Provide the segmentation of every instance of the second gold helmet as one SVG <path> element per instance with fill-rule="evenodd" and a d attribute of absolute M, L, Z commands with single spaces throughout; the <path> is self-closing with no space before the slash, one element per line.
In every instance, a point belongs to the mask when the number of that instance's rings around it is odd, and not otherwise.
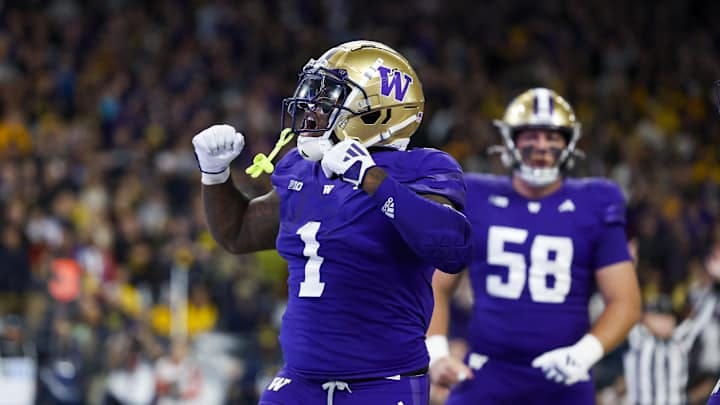
<path fill-rule="evenodd" d="M 494 123 L 500 131 L 504 143 L 491 151 L 500 152 L 504 164 L 510 167 L 528 183 L 534 186 L 543 186 L 551 183 L 559 177 L 564 169 L 572 168 L 576 157 L 582 156 L 582 152 L 576 149 L 576 145 L 581 135 L 581 127 L 575 116 L 573 109 L 565 99 L 552 90 L 545 88 L 533 88 L 524 92 L 511 101 L 506 109 L 502 120 L 495 120 Z M 528 129 L 540 129 L 558 131 L 565 137 L 566 146 L 560 153 L 554 166 L 545 168 L 532 167 L 524 163 L 520 151 L 515 145 L 516 136 L 520 131 Z"/>

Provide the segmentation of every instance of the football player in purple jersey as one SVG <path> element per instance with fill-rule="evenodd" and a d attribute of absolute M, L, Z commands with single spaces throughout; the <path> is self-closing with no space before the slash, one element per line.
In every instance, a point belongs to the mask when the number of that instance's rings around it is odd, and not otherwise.
<path fill-rule="evenodd" d="M 425 99 L 419 78 L 404 56 L 383 44 L 370 41 L 354 41 L 336 46 L 304 65 L 294 95 L 283 101 L 291 132 L 298 135 L 297 145 L 276 164 L 272 177 L 273 191 L 251 200 L 237 190 L 230 179 L 229 163 L 242 151 L 245 138 L 230 125 L 215 125 L 194 136 L 193 143 L 202 175 L 202 198 L 208 226 L 215 239 L 229 252 L 242 253 L 274 248 L 288 261 L 288 302 L 279 337 L 286 364 L 263 392 L 260 404 L 427 404 L 429 392 L 428 361 L 425 338 L 433 307 L 432 277 L 435 267 L 451 273 L 463 270 L 472 252 L 471 226 L 461 211 L 465 204 L 465 185 L 460 167 L 452 157 L 436 149 L 407 148 L 411 136 L 421 123 Z"/>
<path fill-rule="evenodd" d="M 575 148 L 580 135 L 580 127 L 569 104 L 552 90 L 533 87 L 510 102 L 502 121 L 496 121 L 504 141 L 499 149 L 504 164 L 512 168 L 512 176 L 466 174 L 467 193 L 466 214 L 473 227 L 475 251 L 469 272 L 475 300 L 467 337 L 470 349 L 464 363 L 447 356 L 448 302 L 460 274 L 436 274 L 433 281 L 436 303 L 427 343 L 431 357 L 430 374 L 433 383 L 454 387 L 450 393 L 447 404 L 594 404 L 594 392 L 589 369 L 606 353 L 621 343 L 640 316 L 640 294 L 625 234 L 625 202 L 618 186 L 604 179 L 575 179 L 562 176 L 579 152 Z M 604 311 L 594 325 L 589 324 L 588 301 L 597 287 L 606 303 Z"/>

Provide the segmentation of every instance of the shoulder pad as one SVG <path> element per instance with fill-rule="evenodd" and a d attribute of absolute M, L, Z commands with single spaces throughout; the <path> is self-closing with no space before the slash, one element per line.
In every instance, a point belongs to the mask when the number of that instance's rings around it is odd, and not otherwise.
<path fill-rule="evenodd" d="M 451 201 L 456 208 L 460 210 L 464 209 L 466 189 L 462 170 L 456 160 L 448 154 L 440 150 L 429 148 L 410 149 L 405 152 L 386 152 L 387 167 L 389 174 L 418 194 L 432 194 L 442 196 Z"/>
<path fill-rule="evenodd" d="M 617 224 L 624 225 L 626 222 L 626 205 L 625 198 L 619 186 L 614 182 L 610 180 L 602 178 L 589 178 L 584 179 L 579 182 L 580 187 L 592 200 L 597 201 L 602 217 L 603 222 L 607 224 Z"/>

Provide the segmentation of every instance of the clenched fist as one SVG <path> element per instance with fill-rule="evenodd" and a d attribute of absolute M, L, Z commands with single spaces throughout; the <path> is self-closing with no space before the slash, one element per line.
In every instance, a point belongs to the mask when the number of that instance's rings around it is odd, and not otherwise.
<path fill-rule="evenodd" d="M 244 136 L 235 130 L 232 126 L 225 124 L 214 125 L 200 132 L 194 136 L 192 142 L 199 167 L 202 173 L 202 183 L 206 185 L 211 185 L 223 183 L 228 179 L 230 174 L 229 165 L 243 150 L 245 143 Z"/>

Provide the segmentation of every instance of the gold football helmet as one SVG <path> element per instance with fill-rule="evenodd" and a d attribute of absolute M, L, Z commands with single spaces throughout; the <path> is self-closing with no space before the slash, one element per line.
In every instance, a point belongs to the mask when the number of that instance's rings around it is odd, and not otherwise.
<path fill-rule="evenodd" d="M 421 82 L 414 70 L 403 56 L 388 46 L 377 42 L 362 40 L 345 43 L 332 48 L 317 59 L 311 59 L 303 68 L 293 97 L 283 99 L 283 108 L 290 120 L 289 128 L 298 135 L 298 151 L 308 160 L 320 160 L 325 152 L 336 142 L 348 138 L 359 139 L 365 146 L 384 145 L 402 150 L 407 147 L 410 138 L 419 126 L 423 116 L 424 98 Z M 327 116 L 327 125 L 318 125 L 322 120 L 312 119 L 315 113 Z M 304 133 L 322 133 L 318 136 L 303 136 Z M 282 128 L 286 127 L 286 114 L 283 113 Z"/>
<path fill-rule="evenodd" d="M 511 101 L 506 110 L 503 119 L 493 121 L 499 130 L 504 144 L 491 148 L 491 152 L 501 153 L 502 162 L 509 168 L 513 168 L 518 175 L 530 185 L 539 187 L 547 185 L 556 180 L 564 170 L 571 169 L 574 164 L 574 158 L 583 157 L 582 151 L 576 150 L 576 145 L 581 135 L 581 125 L 577 120 L 572 108 L 567 101 L 552 90 L 544 88 L 533 88 L 524 92 Z M 566 147 L 559 153 L 554 166 L 541 168 L 529 166 L 523 161 L 521 152 L 515 145 L 516 135 L 521 131 L 526 129 L 542 129 L 558 131 L 565 137 Z"/>

